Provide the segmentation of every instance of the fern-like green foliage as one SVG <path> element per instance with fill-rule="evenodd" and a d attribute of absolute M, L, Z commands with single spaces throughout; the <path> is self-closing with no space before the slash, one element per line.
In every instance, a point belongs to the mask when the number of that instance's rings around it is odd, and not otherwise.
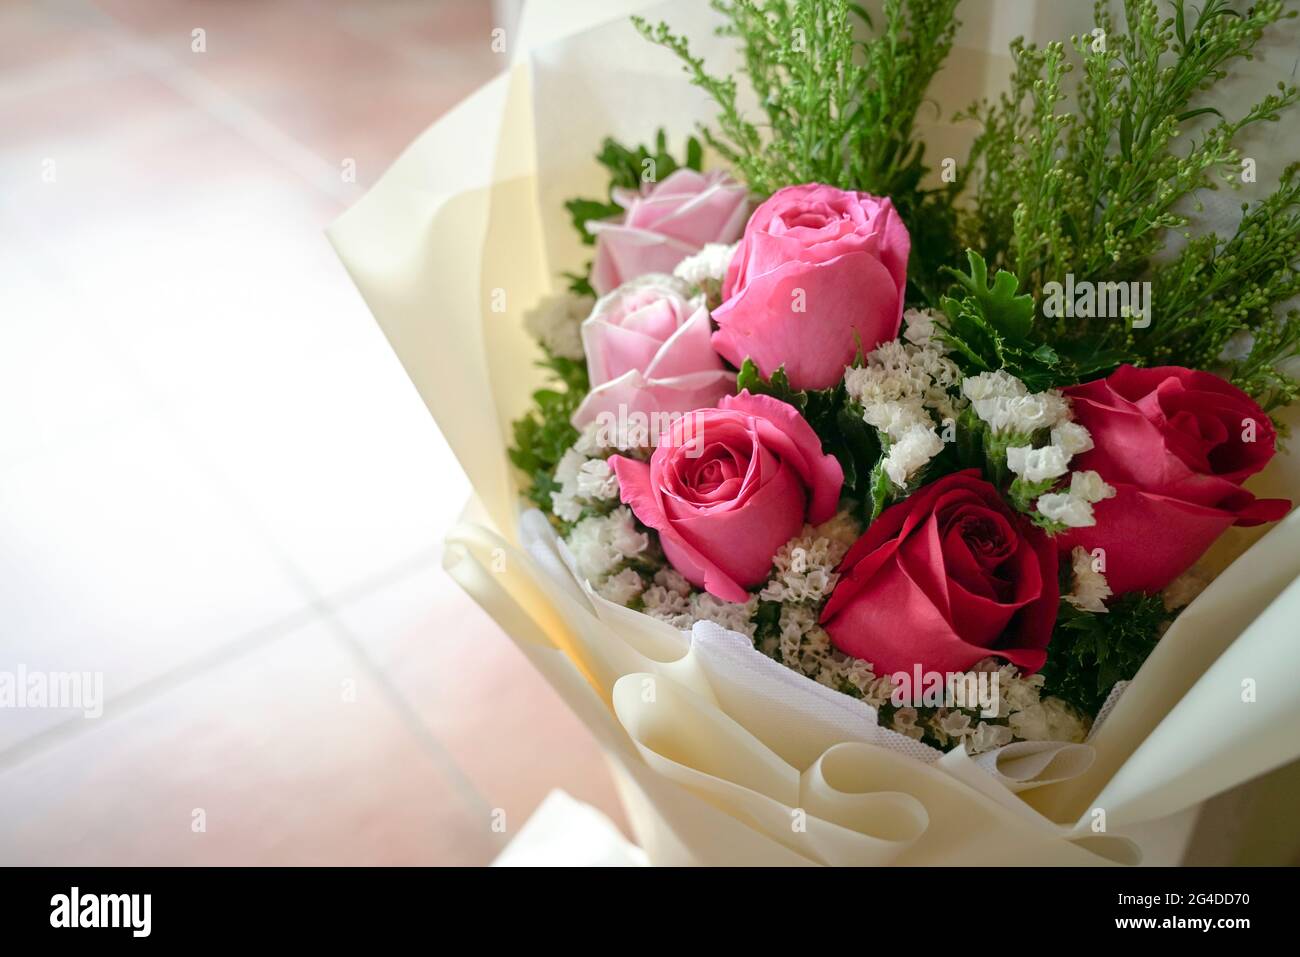
<path fill-rule="evenodd" d="M 1067 341 L 1056 343 L 1035 319 L 1036 305 L 1033 297 L 1021 291 L 1016 276 L 999 268 L 990 283 L 985 259 L 973 250 L 967 250 L 968 271 L 946 270 L 955 282 L 949 294 L 941 297 L 940 305 L 947 322 L 941 336 L 952 348 L 952 358 L 969 375 L 1004 369 L 1022 380 L 1033 391 L 1076 383 L 1113 367 L 1125 359 L 1123 353 L 1098 348 L 1089 341 Z"/>
<path fill-rule="evenodd" d="M 1197 12 L 1183 1 L 1125 0 L 1122 29 L 1113 21 L 1106 2 L 1097 3 L 1094 33 L 1040 48 L 1017 41 L 1012 47 L 1016 65 L 1010 91 L 996 104 L 980 103 L 965 113 L 983 126 L 970 156 L 975 184 L 971 214 L 962 219 L 965 244 L 983 251 L 989 263 L 1013 273 L 1022 291 L 1038 298 L 1047 282 L 1063 282 L 1068 272 L 1092 282 L 1152 280 L 1152 323 L 1144 330 L 1114 319 L 1094 322 L 1060 318 L 1043 334 L 1059 351 L 1072 342 L 1086 342 L 1098 352 L 1113 352 L 1134 363 L 1210 367 L 1231 335 L 1242 330 L 1255 334 L 1257 346 L 1250 359 L 1230 372 L 1240 385 L 1272 406 L 1296 397 L 1295 385 L 1278 366 L 1295 352 L 1300 330 L 1296 317 L 1277 318 L 1274 307 L 1300 292 L 1300 189 L 1294 169 L 1282 173 L 1280 189 L 1250 207 L 1233 237 L 1221 237 L 1205 230 L 1195 215 L 1195 194 L 1224 184 L 1239 185 L 1244 160 L 1234 142 L 1246 127 L 1276 119 L 1300 97 L 1295 85 L 1286 85 L 1230 118 L 1204 103 L 1204 92 L 1248 59 L 1266 29 L 1291 16 L 1280 0 L 1261 0 L 1242 14 L 1223 0 L 1207 0 Z M 1190 240 L 1171 265 L 1156 265 L 1175 228 Z M 1082 74 L 1071 92 L 1066 76 L 1078 68 Z"/>
<path fill-rule="evenodd" d="M 1160 596 L 1131 593 L 1111 602 L 1107 614 L 1095 614 L 1079 610 L 1062 601 L 1046 664 L 1041 671 L 1045 678 L 1044 694 L 1063 698 L 1090 716 L 1096 714 L 1116 682 L 1132 679 L 1158 642 L 1164 624 L 1175 616 L 1165 608 Z"/>
<path fill-rule="evenodd" d="M 719 111 L 715 126 L 702 129 L 706 141 L 756 193 L 763 197 L 787 185 L 815 182 L 892 197 L 912 234 L 911 275 L 915 299 L 937 292 L 930 283 L 941 265 L 957 259 L 956 220 L 952 204 L 962 184 L 956 181 L 939 190 L 921 190 L 920 183 L 926 172 L 923 144 L 915 137 L 915 123 L 930 82 L 950 50 L 957 25 L 954 13 L 958 0 L 885 0 L 878 31 L 861 5 L 840 0 L 710 0 L 727 21 L 721 32 L 738 40 L 743 55 L 745 75 L 764 113 L 761 120 L 743 114 L 736 77 L 711 74 L 686 37 L 673 33 L 669 25 L 632 18 L 640 32 L 677 54 L 694 83 L 716 100 Z"/>
<path fill-rule="evenodd" d="M 527 414 L 512 423 L 513 442 L 508 451 L 511 462 L 527 475 L 526 495 L 540 510 L 553 517 L 552 492 L 560 489 L 553 476 L 562 455 L 578 440 L 578 432 L 570 423 L 570 418 L 590 388 L 585 362 L 549 355 L 540 364 L 551 373 L 552 384 L 533 393 L 533 406 Z"/>

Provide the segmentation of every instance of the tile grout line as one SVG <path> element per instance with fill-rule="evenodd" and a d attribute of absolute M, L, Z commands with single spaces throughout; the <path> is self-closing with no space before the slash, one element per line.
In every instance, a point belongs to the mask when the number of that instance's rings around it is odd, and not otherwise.
<path fill-rule="evenodd" d="M 493 808 L 461 768 L 459 764 L 434 733 L 428 728 L 406 696 L 394 685 L 387 673 L 369 654 L 362 643 L 345 623 L 327 609 L 323 614 L 334 635 L 350 654 L 362 664 L 368 674 L 388 697 L 388 703 L 438 766 L 444 781 L 453 787 L 461 801 L 471 810 L 479 815 L 487 831 L 499 847 L 504 847 L 506 840 L 504 835 L 493 831 L 489 824 Z"/>
<path fill-rule="evenodd" d="M 255 110 L 186 65 L 152 39 L 140 39 L 123 21 L 92 3 L 78 2 L 77 6 L 91 19 L 108 25 L 126 41 L 126 53 L 143 69 L 208 115 L 258 147 L 318 192 L 345 207 L 361 195 L 355 187 L 350 188 L 343 180 L 341 167 L 336 167 Z"/>
<path fill-rule="evenodd" d="M 113 721 L 119 717 L 198 677 L 210 669 L 233 662 L 256 650 L 269 646 L 314 621 L 319 613 L 312 605 L 305 605 L 296 611 L 264 626 L 245 633 L 167 671 L 124 691 L 105 703 L 103 716 L 92 723 L 74 716 L 33 734 L 0 751 L 0 770 L 9 770 L 40 753 Z"/>
<path fill-rule="evenodd" d="M 327 625 L 332 614 L 407 579 L 437 562 L 439 549 L 423 551 L 392 565 L 386 570 L 341 590 L 329 599 L 325 611 L 318 603 L 310 602 L 275 621 L 243 633 L 210 649 L 202 654 L 119 694 L 106 704 L 105 719 L 110 721 L 199 677 L 202 672 L 233 662 L 246 655 L 267 647 L 312 623 L 324 619 Z M 72 717 L 13 743 L 0 751 L 0 771 L 15 766 L 46 749 L 98 727 L 101 723 L 89 724 L 83 719 Z"/>

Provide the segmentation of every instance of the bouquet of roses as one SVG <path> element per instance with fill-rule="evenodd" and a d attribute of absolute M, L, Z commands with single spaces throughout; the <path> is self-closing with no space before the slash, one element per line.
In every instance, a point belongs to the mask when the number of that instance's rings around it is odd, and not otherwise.
<path fill-rule="evenodd" d="M 514 462 L 530 474 L 532 499 L 559 528 L 575 574 L 599 596 L 685 630 L 704 619 L 746 636 L 758 650 L 797 672 L 872 705 L 887 728 L 942 749 L 963 743 L 974 754 L 1018 740 L 1082 741 L 1113 688 L 1132 678 L 1171 620 L 1204 583 L 1194 563 L 1225 529 L 1281 519 L 1291 503 L 1254 497 L 1241 483 L 1268 465 L 1278 441 L 1269 413 L 1296 394 L 1282 363 L 1296 352 L 1300 325 L 1271 308 L 1297 292 L 1298 181 L 1289 169 L 1277 191 L 1249 211 L 1233 237 L 1197 236 L 1173 262 L 1154 267 L 1166 230 L 1191 226 L 1176 203 L 1237 163 L 1232 134 L 1295 103 L 1296 89 L 1286 87 L 1237 119 L 1221 118 L 1188 159 L 1170 154 L 1172 137 L 1198 114 L 1193 96 L 1282 13 L 1264 3 L 1243 20 L 1218 4 L 1160 25 L 1149 2 L 1128 4 L 1129 33 L 1118 33 L 1100 6 L 1097 33 L 1076 41 L 1086 74 L 1079 115 L 1057 114 L 1064 48 L 1018 49 L 1016 86 L 998 107 L 979 106 L 973 205 L 959 207 L 960 185 L 920 191 L 921 147 L 907 138 L 918 96 L 952 40 L 954 1 L 885 4 L 885 38 L 857 56 L 850 3 L 720 3 L 767 105 L 771 143 L 736 113 L 734 83 L 711 76 L 683 38 L 638 20 L 642 33 L 673 48 L 722 107 L 718 127 L 704 134 L 734 171 L 701 172 L 702 147 L 692 138 L 680 167 L 665 150 L 604 145 L 610 201 L 575 200 L 567 204 L 595 259 L 567 293 L 542 303 L 527 320 L 567 390 L 540 392 L 538 409 L 515 425 Z M 992 713 L 973 695 L 956 705 L 940 691 L 976 687 L 981 671 L 996 676 L 1002 700 Z M 1167 74 L 1144 76 L 1139 59 L 1159 47 L 1174 57 Z M 910 71 L 910 95 L 887 100 L 885 80 Z M 1080 206 L 1061 187 L 1087 183 L 1096 195 Z"/>
<path fill-rule="evenodd" d="M 673 151 L 664 129 L 636 147 L 606 137 L 596 157 L 606 179 L 566 202 L 547 181 L 569 139 L 543 121 L 544 90 L 588 96 L 592 85 L 544 46 L 421 140 L 331 235 L 477 488 L 483 508 L 449 543 L 450 571 L 498 619 L 606 745 L 651 859 L 845 863 L 1134 860 L 1106 825 L 1139 823 L 1215 794 L 1202 769 L 1217 760 L 1223 788 L 1295 756 L 1284 728 L 1300 698 L 1288 693 L 1201 736 L 1203 753 L 1187 757 L 1186 728 L 1215 727 L 1202 684 L 1253 695 L 1254 670 L 1292 653 L 1274 640 L 1295 568 L 1294 535 L 1253 548 L 1262 576 L 1203 556 L 1230 527 L 1267 527 L 1291 508 L 1244 486 L 1275 457 L 1298 386 L 1287 369 L 1300 348 L 1300 314 L 1285 307 L 1300 291 L 1300 171 L 1278 168 L 1268 191 L 1236 141 L 1300 100 L 1288 84 L 1230 117 L 1203 101 L 1209 88 L 1240 67 L 1287 12 L 1273 0 L 1241 13 L 1216 0 L 1196 9 L 1127 0 L 1120 24 L 1099 3 L 1092 32 L 1040 47 L 1016 41 L 1007 91 L 957 114 L 975 133 L 967 154 L 928 165 L 919 114 L 958 34 L 958 0 L 885 0 L 873 14 L 846 0 L 714 0 L 721 42 L 735 45 L 741 70 L 714 73 L 697 48 L 720 42 L 634 17 L 592 28 L 577 63 L 630 60 L 634 30 L 673 53 L 715 112 Z M 586 261 L 522 316 L 550 382 L 527 394 L 520 372 L 527 351 L 501 319 L 508 290 L 539 287 L 561 259 L 548 208 L 560 209 Z M 490 112 L 494 150 L 428 187 L 420 166 L 466 145 Z M 1203 213 L 1201 196 L 1248 185 L 1253 199 L 1229 228 Z M 481 317 L 481 328 L 431 334 L 429 304 Z M 1145 743 L 1157 787 L 1137 779 L 1125 762 Z M 512 472 L 488 436 L 506 426 Z M 482 260 L 466 254 L 465 232 L 482 235 Z M 1159 723 L 1173 709 L 1181 731 Z"/>

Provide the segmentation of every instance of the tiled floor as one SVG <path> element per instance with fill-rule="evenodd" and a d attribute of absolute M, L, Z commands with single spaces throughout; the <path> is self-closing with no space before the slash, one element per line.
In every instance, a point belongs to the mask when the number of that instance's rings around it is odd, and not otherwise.
<path fill-rule="evenodd" d="M 440 570 L 438 544 L 469 493 L 462 473 L 321 234 L 419 131 L 503 65 L 490 46 L 493 5 L 485 0 L 6 0 L 0 7 L 0 669 L 103 671 L 107 706 L 97 721 L 50 709 L 0 709 L 0 863 L 481 863 L 490 859 L 552 787 L 561 787 L 622 819 L 596 744 L 511 644 Z M 507 834 L 491 829 L 496 808 L 506 810 Z"/>

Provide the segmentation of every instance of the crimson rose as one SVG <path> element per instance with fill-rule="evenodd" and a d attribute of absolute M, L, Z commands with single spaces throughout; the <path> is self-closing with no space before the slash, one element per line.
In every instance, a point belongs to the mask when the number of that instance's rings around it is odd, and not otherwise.
<path fill-rule="evenodd" d="M 1095 526 L 1070 530 L 1057 538 L 1063 548 L 1104 549 L 1106 581 L 1114 594 L 1160 591 L 1194 562 L 1231 525 L 1253 525 L 1280 519 L 1291 507 L 1284 499 L 1258 499 L 1240 486 L 1245 479 L 1262 469 L 1275 453 L 1275 431 L 1266 413 L 1246 394 L 1215 374 L 1178 367 L 1141 368 L 1122 366 L 1106 378 L 1067 388 L 1076 420 L 1091 432 L 1094 447 L 1071 462 L 1072 468 L 1094 470 L 1117 490 L 1114 497 L 1094 505 Z"/>
<path fill-rule="evenodd" d="M 1057 549 L 1045 534 L 1011 510 L 996 490 L 973 469 L 945 476 L 884 511 L 849 551 L 838 570 L 841 576 L 820 618 L 837 649 L 872 663 L 878 675 L 911 670 L 916 663 L 929 672 L 962 673 L 985 657 L 997 656 L 1030 673 L 1042 667 L 1057 614 L 1059 596 Z"/>

